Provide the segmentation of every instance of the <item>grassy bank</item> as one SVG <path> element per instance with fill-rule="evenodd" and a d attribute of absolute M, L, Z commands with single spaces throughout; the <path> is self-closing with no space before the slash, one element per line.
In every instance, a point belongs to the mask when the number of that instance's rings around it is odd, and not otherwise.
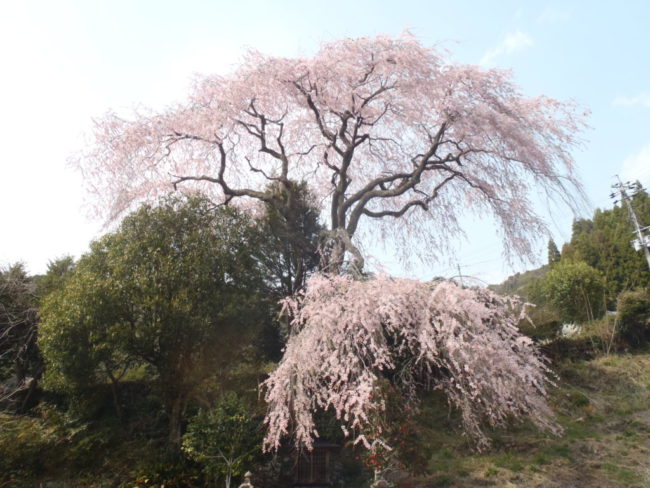
<path fill-rule="evenodd" d="M 478 455 L 471 450 L 467 442 L 451 428 L 431 430 L 422 436 L 431 440 L 427 448 L 432 453 L 428 468 L 432 474 L 408 481 L 409 486 L 446 487 L 494 487 L 558 488 L 573 487 L 626 488 L 650 486 L 650 468 L 647 461 L 650 450 L 650 353 L 631 355 L 613 355 L 588 361 L 567 362 L 554 365 L 559 377 L 557 388 L 553 390 L 551 402 L 565 431 L 562 436 L 556 437 L 537 432 L 527 424 L 504 431 L 493 432 L 494 446 L 490 452 Z"/>

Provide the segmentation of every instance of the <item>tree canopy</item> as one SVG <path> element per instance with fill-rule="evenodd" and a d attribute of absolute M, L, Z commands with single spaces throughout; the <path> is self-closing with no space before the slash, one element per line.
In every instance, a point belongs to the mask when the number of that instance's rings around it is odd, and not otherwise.
<path fill-rule="evenodd" d="M 574 262 L 566 260 L 562 260 L 549 270 L 542 279 L 540 284 L 541 292 L 545 300 L 554 306 L 564 321 L 576 321 L 581 322 L 595 319 L 603 315 L 605 311 L 605 281 L 602 273 L 581 261 Z"/>
<path fill-rule="evenodd" d="M 424 241 L 418 252 L 426 257 L 438 256 L 450 238 L 460 234 L 459 217 L 468 210 L 496 217 L 509 255 L 530 256 L 532 243 L 541 235 L 547 235 L 543 219 L 536 212 L 529 193 L 534 189 L 574 204 L 573 195 L 581 193 L 570 151 L 577 145 L 585 114 L 572 104 L 544 97 L 524 98 L 506 71 L 452 63 L 436 50 L 423 46 L 409 34 L 399 38 L 349 39 L 325 44 L 312 58 L 294 59 L 271 57 L 252 51 L 233 74 L 226 76 L 211 75 L 198 77 L 187 100 L 160 112 L 139 111 L 129 120 L 110 112 L 95 122 L 94 142 L 74 159 L 97 198 L 97 207 L 108 219 L 115 219 L 141 200 L 149 200 L 174 188 L 208 193 L 215 202 L 234 202 L 246 206 L 253 200 L 274 201 L 269 182 L 289 190 L 294 182 L 307 181 L 327 220 L 329 244 L 321 255 L 322 267 L 340 271 L 346 253 L 357 270 L 363 267 L 360 233 L 377 237 L 394 236 L 403 255 Z"/>
<path fill-rule="evenodd" d="M 643 254 L 634 250 L 630 241 L 635 237 L 627 209 L 621 206 L 615 206 L 610 209 L 597 209 L 591 219 L 579 219 L 574 222 L 571 241 L 563 247 L 561 258 L 584 262 L 603 273 L 607 290 L 608 305 L 613 308 L 618 294 L 623 291 L 650 285 L 650 274 Z M 641 190 L 631 200 L 640 221 L 645 225 L 650 225 L 650 198 L 645 190 Z"/>
<path fill-rule="evenodd" d="M 550 267 L 560 261 L 561 257 L 560 251 L 558 249 L 553 239 L 549 239 L 547 247 L 547 263 Z"/>
<path fill-rule="evenodd" d="M 266 191 L 272 196 L 272 200 L 262 205 L 262 213 L 258 218 L 261 241 L 259 245 L 259 258 L 271 281 L 270 286 L 281 298 L 292 294 L 304 288 L 308 276 L 318 267 L 319 255 L 318 251 L 321 227 L 318 208 L 305 182 L 291 184 L 289 190 L 278 184 L 270 184 Z"/>
<path fill-rule="evenodd" d="M 82 257 L 61 291 L 53 293 L 46 299 L 41 312 L 43 322 L 40 342 L 46 359 L 51 383 L 75 386 L 96 382 L 108 377 L 114 383 L 131 364 L 145 364 L 152 367 L 170 419 L 170 442 L 180 443 L 180 420 L 189 401 L 203 381 L 217 370 L 227 370 L 232 359 L 248 341 L 245 332 L 254 330 L 268 320 L 269 308 L 262 295 L 264 281 L 249 247 L 252 241 L 248 221 L 232 209 L 217 209 L 204 199 L 196 197 L 186 200 L 170 199 L 155 207 L 145 206 L 123 220 L 118 230 L 93 243 L 91 251 Z"/>

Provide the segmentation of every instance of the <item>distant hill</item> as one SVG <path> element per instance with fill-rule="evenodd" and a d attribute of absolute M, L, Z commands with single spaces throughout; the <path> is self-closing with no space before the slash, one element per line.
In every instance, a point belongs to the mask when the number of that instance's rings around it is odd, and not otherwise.
<path fill-rule="evenodd" d="M 502 295 L 517 295 L 527 299 L 530 298 L 531 288 L 532 284 L 541 279 L 546 273 L 549 268 L 547 264 L 541 267 L 521 273 L 517 273 L 509 277 L 503 282 L 500 284 L 493 284 L 488 286 L 489 289 Z"/>

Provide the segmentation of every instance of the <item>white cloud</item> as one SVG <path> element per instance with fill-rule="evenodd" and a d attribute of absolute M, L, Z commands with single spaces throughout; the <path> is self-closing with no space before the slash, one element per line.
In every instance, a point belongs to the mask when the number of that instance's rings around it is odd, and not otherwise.
<path fill-rule="evenodd" d="M 621 179 L 625 181 L 635 181 L 639 180 L 643 185 L 646 188 L 650 187 L 650 144 L 648 144 L 639 151 L 629 156 L 623 161 L 619 174 Z"/>
<path fill-rule="evenodd" d="M 547 6 L 537 19 L 537 23 L 555 23 L 564 22 L 570 19 L 571 15 L 571 11 L 570 10 L 555 6 Z"/>
<path fill-rule="evenodd" d="M 617 106 L 638 106 L 650 109 L 650 92 L 643 92 L 635 96 L 618 96 L 613 100 L 613 104 Z"/>
<path fill-rule="evenodd" d="M 523 50 L 533 45 L 533 40 L 526 34 L 518 30 L 517 31 L 506 36 L 495 48 L 488 50 L 480 60 L 480 65 L 490 65 L 497 56 L 512 54 Z"/>

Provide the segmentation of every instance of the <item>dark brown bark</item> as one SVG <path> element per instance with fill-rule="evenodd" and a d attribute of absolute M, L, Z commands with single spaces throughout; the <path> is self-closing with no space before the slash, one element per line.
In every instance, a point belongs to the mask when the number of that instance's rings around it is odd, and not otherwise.
<path fill-rule="evenodd" d="M 175 449 L 180 449 L 182 434 L 182 421 L 187 404 L 187 397 L 182 394 L 178 394 L 172 401 L 168 411 L 169 419 L 169 432 L 168 439 L 169 445 Z"/>

